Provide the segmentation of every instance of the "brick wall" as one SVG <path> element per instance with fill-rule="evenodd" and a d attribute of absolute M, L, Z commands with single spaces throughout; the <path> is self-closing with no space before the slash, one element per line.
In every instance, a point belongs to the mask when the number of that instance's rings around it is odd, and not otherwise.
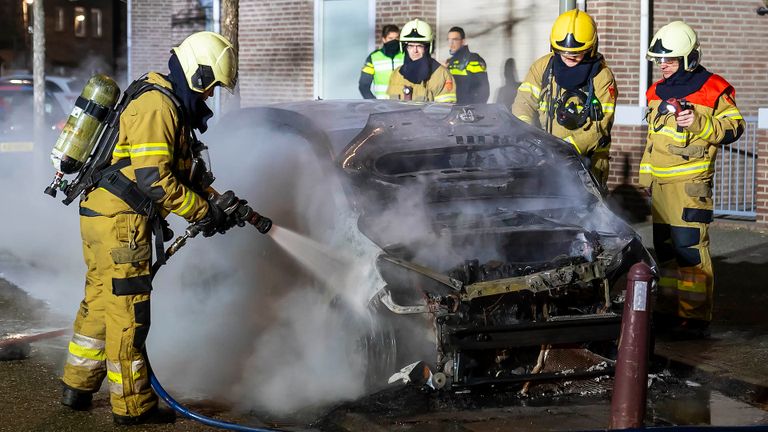
<path fill-rule="evenodd" d="M 753 116 L 757 115 L 757 107 L 768 107 L 768 65 L 763 57 L 764 44 L 768 37 L 768 16 L 760 17 L 754 12 L 761 3 L 738 0 L 704 1 L 698 0 L 654 0 L 654 20 L 651 32 L 652 34 L 662 26 L 672 21 L 681 19 L 685 21 L 697 31 L 699 37 L 703 55 L 702 64 L 709 70 L 726 78 L 736 89 L 738 106 L 744 115 Z M 653 75 L 658 80 L 658 74 Z"/>
<path fill-rule="evenodd" d="M 379 42 L 381 29 L 383 25 L 390 24 L 394 24 L 401 28 L 407 21 L 417 18 L 429 23 L 435 31 L 437 27 L 436 18 L 436 13 L 437 9 L 436 0 L 416 0 L 412 1 L 402 0 L 376 0 L 376 25 L 377 45 Z"/>
<path fill-rule="evenodd" d="M 595 19 L 598 29 L 600 51 L 605 57 L 614 74 L 619 92 L 618 105 L 638 105 L 638 100 L 640 48 L 639 44 L 640 24 L 640 7 L 639 2 L 597 0 L 588 2 L 587 10 Z M 609 188 L 613 190 L 622 185 L 637 185 L 639 164 L 644 149 L 646 128 L 642 126 L 615 125 L 612 131 L 611 166 L 609 177 Z M 629 168 L 629 173 L 624 172 L 626 164 Z M 618 190 L 628 190 L 622 187 Z"/>
<path fill-rule="evenodd" d="M 240 50 L 240 89 L 243 107 L 262 103 L 308 99 L 313 98 L 314 2 L 307 0 L 274 0 L 268 1 L 241 2 L 239 38 Z"/>
<path fill-rule="evenodd" d="M 145 1 L 130 0 L 131 4 L 131 29 L 132 33 L 131 62 L 132 76 L 128 80 L 134 80 L 148 71 L 167 71 L 168 52 L 172 45 L 171 28 L 171 20 L 173 0 L 155 0 L 151 2 Z"/>

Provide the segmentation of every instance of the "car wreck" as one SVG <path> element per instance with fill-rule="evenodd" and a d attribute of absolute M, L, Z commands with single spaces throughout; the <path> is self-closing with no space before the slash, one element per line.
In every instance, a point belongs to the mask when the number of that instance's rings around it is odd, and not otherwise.
<path fill-rule="evenodd" d="M 633 264 L 643 261 L 656 268 L 636 232 L 609 210 L 585 160 L 572 146 L 516 119 L 501 105 L 460 106 L 379 101 L 316 101 L 246 109 L 235 116 L 293 129 L 313 143 L 319 155 L 328 158 L 338 172 L 347 199 L 356 212 L 359 231 L 382 249 L 375 265 L 386 284 L 372 297 L 368 306 L 372 319 L 366 323 L 371 329 L 358 347 L 366 352 L 370 383 L 376 388 L 398 378 L 443 390 L 461 390 L 478 386 L 518 384 L 536 380 L 569 379 L 609 374 L 620 328 L 626 272 Z M 605 361 L 603 367 L 549 371 L 543 367 L 543 354 L 553 347 L 586 349 Z"/>

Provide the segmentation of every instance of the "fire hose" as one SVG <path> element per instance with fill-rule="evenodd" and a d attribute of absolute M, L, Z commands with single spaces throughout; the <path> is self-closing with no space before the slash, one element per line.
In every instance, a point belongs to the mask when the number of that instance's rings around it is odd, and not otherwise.
<path fill-rule="evenodd" d="M 255 432 L 276 432 L 276 429 L 255 428 L 214 419 L 190 410 L 174 399 L 162 386 L 154 373 L 145 347 L 143 352 L 148 372 L 150 384 L 155 393 L 172 409 L 183 416 L 209 426 L 227 430 Z M 212 205 L 217 205 L 229 218 L 233 218 L 234 224 L 242 227 L 247 223 L 252 225 L 264 235 L 272 228 L 272 221 L 268 218 L 260 215 L 247 205 L 246 201 L 237 199 L 232 191 L 227 191 L 213 199 Z M 188 239 L 196 237 L 203 230 L 199 223 L 189 225 L 183 235 L 178 237 L 166 251 L 166 258 L 169 258 L 185 245 Z M 156 263 L 152 268 L 151 275 L 153 279 L 160 266 Z"/>
<path fill-rule="evenodd" d="M 217 420 L 192 411 L 182 405 L 177 401 L 163 388 L 153 371 L 145 347 L 143 351 L 148 372 L 150 384 L 155 393 L 171 408 L 181 415 L 209 426 L 227 430 L 255 432 L 280 432 L 276 429 L 258 428 L 245 426 L 234 423 Z M 212 199 L 212 204 L 220 208 L 227 216 L 232 226 L 237 225 L 242 227 L 247 223 L 253 225 L 261 234 L 265 234 L 272 228 L 272 221 L 268 218 L 260 215 L 247 205 L 246 201 L 236 198 L 232 191 L 228 191 Z M 16 337 L 0 340 L 0 355 L 7 354 L 8 359 L 23 358 L 25 350 L 28 354 L 28 344 L 34 341 L 52 338 L 69 333 L 71 329 L 59 329 L 38 334 Z M 199 222 L 189 225 L 186 229 L 184 234 L 176 239 L 166 251 L 166 258 L 170 257 L 183 247 L 190 238 L 194 238 L 204 230 Z M 153 279 L 161 265 L 155 263 L 150 271 Z"/>

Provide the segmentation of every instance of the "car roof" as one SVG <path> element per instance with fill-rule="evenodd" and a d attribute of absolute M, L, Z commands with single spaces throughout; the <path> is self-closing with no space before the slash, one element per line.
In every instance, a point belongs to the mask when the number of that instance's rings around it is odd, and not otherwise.
<path fill-rule="evenodd" d="M 60 91 L 68 93 L 72 93 L 76 91 L 69 85 L 73 83 L 77 80 L 72 77 L 67 77 L 46 75 L 46 87 L 51 91 Z M 4 83 L 11 82 L 15 84 L 27 84 L 31 85 L 33 82 L 33 76 L 29 74 L 15 74 L 11 75 L 0 77 L 0 82 Z"/>

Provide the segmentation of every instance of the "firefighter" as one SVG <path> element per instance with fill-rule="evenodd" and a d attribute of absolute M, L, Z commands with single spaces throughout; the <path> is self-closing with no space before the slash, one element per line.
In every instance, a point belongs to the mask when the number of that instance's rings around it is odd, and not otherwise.
<path fill-rule="evenodd" d="M 119 120 L 119 137 L 111 159 L 110 174 L 80 200 L 80 223 L 84 257 L 87 269 L 84 298 L 77 313 L 62 380 L 64 387 L 61 403 L 75 410 L 88 410 L 94 392 L 99 389 L 104 378 L 108 380 L 114 423 L 121 425 L 173 422 L 175 418 L 173 412 L 158 409 L 158 398 L 151 389 L 143 350 L 150 326 L 152 227 L 171 212 L 191 222 L 200 222 L 205 236 L 224 231 L 234 225 L 217 206 L 209 205 L 203 185 L 191 181 L 194 135 L 192 128 L 205 133 L 207 120 L 213 115 L 204 102 L 218 85 L 232 90 L 235 86 L 237 62 L 235 48 L 223 37 L 213 32 L 200 32 L 191 35 L 171 51 L 168 76 L 150 72 L 144 80 L 171 91 L 173 98 L 156 89 L 143 93 L 127 105 Z M 127 186 L 119 195 L 106 183 L 115 181 Z M 137 200 L 147 203 L 144 207 L 135 206 Z M 166 232 L 167 241 L 173 233 Z"/>
<path fill-rule="evenodd" d="M 648 108 L 646 118 L 648 125 L 647 141 L 640 168 L 640 184 L 651 188 L 654 247 L 660 264 L 659 298 L 655 309 L 662 317 L 661 324 L 670 326 L 674 335 L 686 337 L 706 337 L 712 316 L 713 300 L 713 271 L 709 248 L 708 225 L 713 219 L 712 191 L 715 162 L 719 147 L 736 141 L 745 129 L 745 123 L 734 101 L 735 90 L 725 79 L 708 71 L 700 64 L 701 54 L 696 32 L 682 21 L 675 21 L 661 27 L 652 40 L 646 56 L 659 66 L 662 77 L 647 90 Z"/>
<path fill-rule="evenodd" d="M 369 55 L 363 68 L 362 68 L 358 84 L 361 95 L 366 99 L 388 99 L 387 90 L 390 77 L 395 69 L 403 64 L 404 54 L 400 49 L 400 44 L 398 40 L 400 30 L 396 25 L 390 24 L 382 27 L 381 37 L 382 47 Z M 371 91 L 371 85 L 373 85 L 373 91 Z"/>
<path fill-rule="evenodd" d="M 551 52 L 535 61 L 518 89 L 511 111 L 519 119 L 540 128 L 569 143 L 583 156 L 600 185 L 606 187 L 609 169 L 609 154 L 616 99 L 618 94 L 613 74 L 598 50 L 598 37 L 594 21 L 586 12 L 576 9 L 561 14 L 555 21 L 550 34 Z"/>
<path fill-rule="evenodd" d="M 456 84 L 457 104 L 486 104 L 490 93 L 486 64 L 483 58 L 478 54 L 470 51 L 465 39 L 465 31 L 460 27 L 451 27 L 448 33 L 448 39 L 450 58 L 446 60 L 446 66 L 454 78 Z"/>
<path fill-rule="evenodd" d="M 404 64 L 392 73 L 387 90 L 390 99 L 408 100 L 424 102 L 429 101 L 448 103 L 456 103 L 455 84 L 449 71 L 431 56 L 433 45 L 433 32 L 428 23 L 415 19 L 406 23 L 400 33 L 400 41 L 402 49 L 405 53 Z"/>

